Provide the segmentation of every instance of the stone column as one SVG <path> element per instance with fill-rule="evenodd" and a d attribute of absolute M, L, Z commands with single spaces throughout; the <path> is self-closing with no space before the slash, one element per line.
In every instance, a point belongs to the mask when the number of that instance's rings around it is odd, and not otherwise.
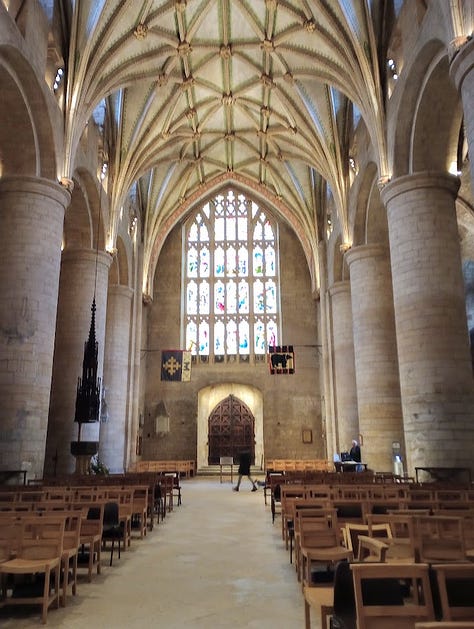
<path fill-rule="evenodd" d="M 455 208 L 455 200 L 459 184 L 458 179 L 446 173 L 423 172 L 397 178 L 382 189 L 382 199 L 387 206 L 400 379 L 408 470 L 412 474 L 415 466 L 473 466 L 474 436 L 474 409 L 473 382 L 466 319 L 459 239 Z"/>
<path fill-rule="evenodd" d="M 474 109 L 473 105 L 474 99 L 474 39 L 469 39 L 458 51 L 451 62 L 450 73 L 460 94 L 463 103 L 464 125 L 470 156 L 474 155 Z M 470 162 L 471 174 L 471 183 L 474 188 L 474 160 L 471 156 Z"/>
<path fill-rule="evenodd" d="M 72 473 L 75 468 L 75 459 L 70 453 L 70 442 L 77 439 L 78 425 L 74 422 L 77 385 L 78 377 L 82 375 L 82 365 L 84 354 L 84 346 L 88 337 L 91 320 L 91 308 L 95 286 L 96 314 L 96 338 L 98 345 L 98 375 L 102 378 L 103 366 L 108 279 L 108 271 L 112 259 L 109 254 L 88 249 L 72 249 L 63 251 L 61 265 L 60 284 L 52 385 L 45 468 L 49 474 L 63 474 Z M 82 426 L 81 441 L 99 441 L 99 427 L 96 423 Z"/>
<path fill-rule="evenodd" d="M 335 412 L 337 436 L 337 444 L 338 451 L 350 450 L 352 438 L 358 439 L 359 429 L 357 411 L 357 397 L 355 375 L 354 346 L 350 285 L 349 281 L 342 281 L 334 284 L 329 290 L 331 302 L 332 325 L 333 363 L 335 402 Z"/>
<path fill-rule="evenodd" d="M 123 473 L 125 461 L 125 451 L 127 419 L 127 407 L 130 370 L 130 340 L 131 314 L 133 290 L 125 286 L 115 285 L 109 287 L 108 292 L 104 365 L 103 390 L 106 409 L 102 400 L 101 415 L 99 457 L 112 473 Z"/>
<path fill-rule="evenodd" d="M 403 427 L 398 365 L 391 273 L 388 247 L 375 244 L 358 246 L 348 251 L 345 256 L 350 272 L 353 326 L 359 426 L 359 430 L 363 438 L 362 458 L 372 470 L 393 472 L 392 447 L 393 442 L 403 443 Z"/>
<path fill-rule="evenodd" d="M 320 279 L 320 310 L 322 354 L 322 362 L 324 410 L 323 417 L 324 423 L 325 445 L 326 458 L 332 461 L 334 453 L 338 451 L 335 426 L 333 388 L 331 385 L 332 377 L 331 347 L 330 332 L 330 316 L 328 303 L 327 274 L 327 257 L 326 244 L 323 240 L 318 245 L 318 255 Z"/>
<path fill-rule="evenodd" d="M 0 324 L 1 328 L 0 347 L 0 459 L 2 469 L 26 469 L 30 477 L 42 478 L 48 418 L 56 318 L 64 212 L 70 201 L 70 193 L 55 182 L 32 177 L 10 177 L 0 180 Z"/>

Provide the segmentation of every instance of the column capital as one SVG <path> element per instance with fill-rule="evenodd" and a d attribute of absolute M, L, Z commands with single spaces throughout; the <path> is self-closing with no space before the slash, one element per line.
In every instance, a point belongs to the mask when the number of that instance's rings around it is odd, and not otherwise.
<path fill-rule="evenodd" d="M 465 38 L 464 43 L 458 46 L 450 64 L 450 73 L 458 90 L 462 88 L 463 81 L 470 72 L 474 71 L 474 38 Z"/>
<path fill-rule="evenodd" d="M 342 280 L 344 281 L 339 281 L 334 283 L 329 289 L 329 293 L 331 297 L 344 293 L 350 293 L 350 281 L 348 280 Z"/>
<path fill-rule="evenodd" d="M 369 244 L 361 245 L 354 247 L 347 251 L 344 257 L 345 260 L 349 266 L 355 261 L 368 258 L 382 257 L 388 254 L 389 249 L 387 245 L 377 243 Z"/>
<path fill-rule="evenodd" d="M 455 200 L 460 185 L 460 181 L 458 177 L 446 172 L 425 171 L 415 173 L 402 176 L 392 180 L 385 186 L 381 192 L 382 200 L 385 206 L 396 197 L 400 195 L 420 189 L 445 189 Z"/>
<path fill-rule="evenodd" d="M 44 178 L 29 176 L 7 176 L 0 179 L 0 195 L 9 194 L 33 194 L 48 198 L 65 208 L 69 205 L 71 198 L 71 193 L 57 182 Z"/>
<path fill-rule="evenodd" d="M 94 250 L 86 248 L 66 248 L 62 253 L 62 262 L 77 261 L 81 260 L 87 262 L 95 263 L 96 259 L 100 265 L 104 266 L 108 269 L 112 263 L 113 257 L 107 252 Z"/>
<path fill-rule="evenodd" d="M 111 295 L 119 297 L 128 298 L 132 300 L 134 293 L 133 289 L 125 285 L 113 284 L 108 286 L 108 295 L 111 296 Z"/>

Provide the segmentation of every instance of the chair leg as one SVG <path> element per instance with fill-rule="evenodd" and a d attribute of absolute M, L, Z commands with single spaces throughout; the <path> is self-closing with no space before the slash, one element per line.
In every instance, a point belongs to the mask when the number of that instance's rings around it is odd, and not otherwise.
<path fill-rule="evenodd" d="M 112 539 L 111 551 L 110 560 L 110 566 L 112 566 L 113 553 L 114 547 L 114 540 Z"/>

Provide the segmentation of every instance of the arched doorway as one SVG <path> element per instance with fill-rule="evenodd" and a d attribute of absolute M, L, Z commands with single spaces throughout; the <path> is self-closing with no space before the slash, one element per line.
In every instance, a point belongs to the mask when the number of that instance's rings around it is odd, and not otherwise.
<path fill-rule="evenodd" d="M 255 419 L 249 408 L 239 399 L 231 394 L 220 402 L 213 410 L 209 416 L 208 423 L 208 465 L 219 464 L 220 457 L 225 456 L 233 457 L 237 462 L 242 451 L 250 451 L 252 464 L 255 464 Z"/>

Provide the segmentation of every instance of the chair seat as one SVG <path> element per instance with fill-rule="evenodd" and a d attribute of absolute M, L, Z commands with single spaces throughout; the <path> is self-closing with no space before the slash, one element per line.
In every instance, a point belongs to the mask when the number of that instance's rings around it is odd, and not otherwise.
<path fill-rule="evenodd" d="M 12 574 L 16 573 L 20 574 L 24 574 L 27 569 L 32 575 L 36 572 L 44 572 L 49 569 L 50 570 L 60 565 L 61 557 L 56 558 L 46 559 L 34 559 L 14 558 L 4 562 L 0 563 L 0 572 Z"/>
<path fill-rule="evenodd" d="M 337 562 L 346 559 L 350 561 L 353 557 L 352 551 L 341 546 L 334 546 L 336 547 L 308 548 L 302 548 L 301 551 L 305 558 L 311 561 L 319 561 Z"/>

